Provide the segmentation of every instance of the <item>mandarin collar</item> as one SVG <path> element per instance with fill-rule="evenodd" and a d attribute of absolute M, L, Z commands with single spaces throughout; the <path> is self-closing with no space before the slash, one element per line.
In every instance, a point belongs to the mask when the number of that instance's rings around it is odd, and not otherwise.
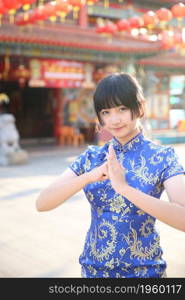
<path fill-rule="evenodd" d="M 127 152 L 129 150 L 134 150 L 140 145 L 144 142 L 144 134 L 141 132 L 139 133 L 129 141 L 125 144 L 121 144 L 114 136 L 112 139 L 112 143 L 115 150 L 120 151 Z"/>

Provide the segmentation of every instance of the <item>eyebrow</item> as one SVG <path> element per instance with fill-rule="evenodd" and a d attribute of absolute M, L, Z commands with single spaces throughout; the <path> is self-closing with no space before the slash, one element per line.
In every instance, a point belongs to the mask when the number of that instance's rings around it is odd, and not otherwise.
<path fill-rule="evenodd" d="M 99 111 L 104 110 L 109 110 L 113 108 L 122 107 L 127 108 L 125 105 L 121 104 L 122 105 L 118 105 L 108 108 L 103 108 Z"/>

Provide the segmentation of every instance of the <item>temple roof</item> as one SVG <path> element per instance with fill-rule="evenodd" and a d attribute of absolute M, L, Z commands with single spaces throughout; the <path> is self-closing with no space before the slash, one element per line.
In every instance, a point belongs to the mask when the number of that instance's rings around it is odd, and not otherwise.
<path fill-rule="evenodd" d="M 172 67 L 185 68 L 185 56 L 175 52 L 167 52 L 165 53 L 151 57 L 140 59 L 137 63 L 141 65 L 155 66 Z"/>
<path fill-rule="evenodd" d="M 131 54 L 134 53 L 145 54 L 149 53 L 153 54 L 157 53 L 160 49 L 160 43 L 136 39 L 125 35 L 125 37 L 118 37 L 111 38 L 101 36 L 96 33 L 94 28 L 82 28 L 78 26 L 61 26 L 46 24 L 42 27 L 43 26 L 34 25 L 20 28 L 16 26 L 9 24 L 3 24 L 0 31 L 0 41 L 1 45 L 4 43 L 8 44 L 17 43 L 32 44 L 53 46 L 60 47 L 58 46 L 70 47 L 78 49 L 89 49 L 98 51 L 103 52 L 118 52 Z"/>

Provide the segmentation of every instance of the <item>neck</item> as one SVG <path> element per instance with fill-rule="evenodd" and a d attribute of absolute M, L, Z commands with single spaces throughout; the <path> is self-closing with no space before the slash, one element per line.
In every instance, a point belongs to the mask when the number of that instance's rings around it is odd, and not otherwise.
<path fill-rule="evenodd" d="M 116 138 L 122 145 L 126 144 L 128 142 L 138 134 L 141 132 L 141 129 L 137 127 L 138 128 L 136 128 L 131 132 L 133 133 L 131 133 L 126 136 L 122 138 Z"/>

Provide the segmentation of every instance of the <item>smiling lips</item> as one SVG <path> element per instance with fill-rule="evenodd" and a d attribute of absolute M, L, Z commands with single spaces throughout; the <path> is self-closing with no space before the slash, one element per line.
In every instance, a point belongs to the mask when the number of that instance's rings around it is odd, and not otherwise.
<path fill-rule="evenodd" d="M 124 128 L 126 126 L 121 126 L 123 127 L 112 128 L 112 130 L 118 131 Z"/>

